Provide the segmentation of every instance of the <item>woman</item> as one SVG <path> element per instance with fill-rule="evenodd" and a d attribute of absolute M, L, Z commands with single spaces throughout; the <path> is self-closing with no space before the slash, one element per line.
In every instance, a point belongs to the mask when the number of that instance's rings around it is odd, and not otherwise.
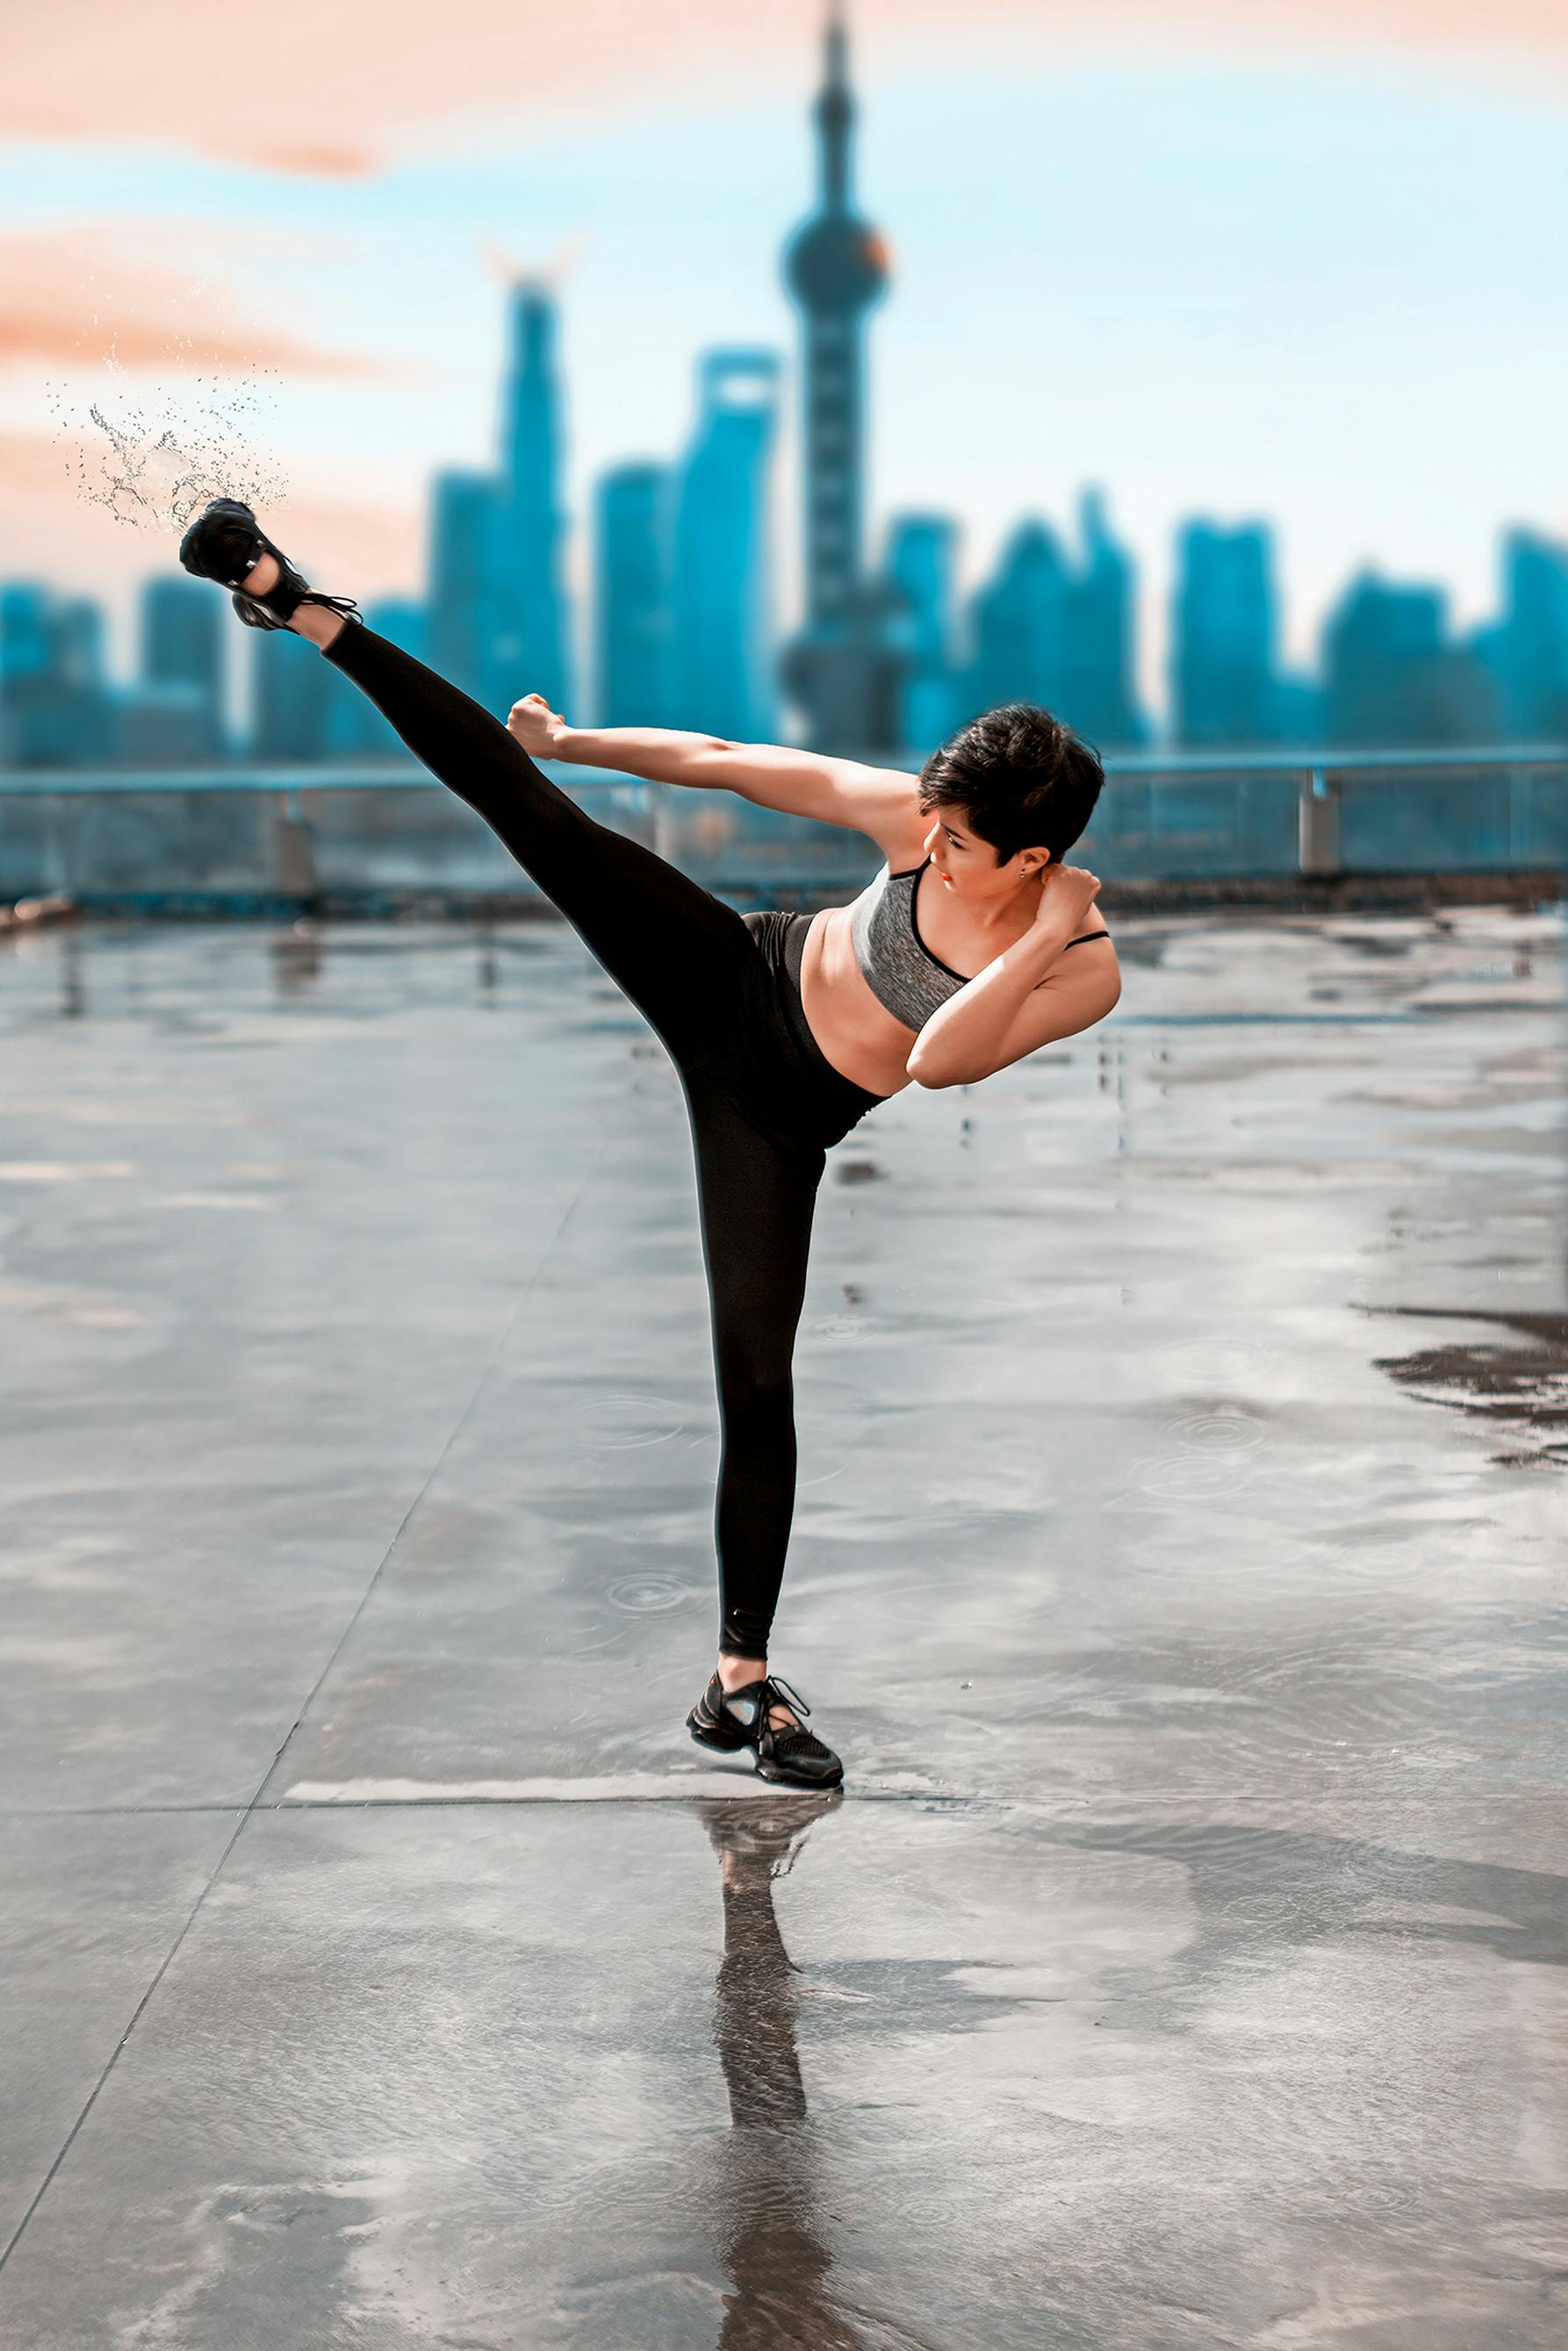
<path fill-rule="evenodd" d="M 304 634 L 382 710 L 414 755 L 485 820 L 661 1036 L 679 1072 L 694 1132 L 722 1435 L 716 1519 L 721 1606 L 718 1666 L 686 1720 L 693 1738 L 709 1748 L 754 1750 L 756 1771 L 773 1781 L 824 1789 L 842 1782 L 841 1760 L 799 1719 L 810 1708 L 767 1664 L 792 1513 L 797 1464 L 790 1360 L 804 1293 L 812 1212 L 826 1154 L 873 1104 L 914 1081 L 931 1088 L 969 1083 L 1106 1016 L 1121 992 L 1116 956 L 1096 911 L 1097 878 L 1060 860 L 1087 825 L 1103 777 L 1096 755 L 1045 711 L 1022 704 L 986 713 L 930 758 L 918 778 L 803 751 L 656 729 L 576 730 L 534 693 L 515 704 L 507 725 L 366 625 L 354 601 L 313 591 L 242 503 L 219 498 L 184 533 L 180 557 L 187 570 L 227 586 L 246 624 Z M 758 803 L 864 832 L 885 852 L 885 867 L 852 904 L 806 914 L 737 914 L 643 846 L 598 824 L 541 773 L 530 755 L 617 768 L 654 780 L 729 789 Z"/>

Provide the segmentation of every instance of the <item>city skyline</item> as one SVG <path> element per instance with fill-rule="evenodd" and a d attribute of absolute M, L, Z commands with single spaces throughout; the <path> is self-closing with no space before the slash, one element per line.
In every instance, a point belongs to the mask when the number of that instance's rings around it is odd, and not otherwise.
<path fill-rule="evenodd" d="M 1161 732 L 1171 700 L 1166 674 L 1174 666 L 1182 674 L 1185 654 L 1171 635 L 1171 615 L 1186 597 L 1179 567 L 1192 530 L 1205 528 L 1218 536 L 1266 536 L 1277 574 L 1271 592 L 1271 627 L 1278 632 L 1277 659 L 1300 675 L 1315 669 L 1320 647 L 1332 634 L 1340 603 L 1360 576 L 1380 577 L 1395 595 L 1424 597 L 1443 606 L 1443 631 L 1451 616 L 1465 629 L 1465 604 L 1469 604 L 1469 635 L 1498 619 L 1498 588 L 1510 527 L 1534 527 L 1539 538 L 1549 541 L 1549 516 L 1524 510 L 1497 517 L 1487 568 L 1494 576 L 1482 598 L 1463 596 L 1453 580 L 1398 558 L 1364 558 L 1331 584 L 1307 645 L 1302 644 L 1296 554 L 1285 517 L 1212 501 L 1172 513 L 1167 548 L 1147 548 L 1125 518 L 1120 475 L 1078 470 L 1058 501 L 1019 501 L 997 522 L 987 562 L 984 539 L 972 517 L 948 507 L 943 517 L 951 535 L 946 557 L 956 594 L 977 610 L 1000 570 L 1012 561 L 1019 532 L 1026 524 L 1040 540 L 1054 540 L 1072 509 L 1082 515 L 1109 496 L 1114 528 L 1094 524 L 1108 547 L 1113 539 L 1131 568 L 1136 615 L 1131 640 L 1131 695 Z M 551 653 L 543 614 L 553 610 L 560 595 L 541 586 L 534 594 L 534 620 L 503 636 L 507 660 L 482 678 L 476 673 L 467 680 L 495 704 L 513 683 L 513 656 L 534 661 L 534 683 L 558 698 L 568 676 L 591 678 L 597 618 L 591 608 L 598 592 L 591 543 L 595 531 L 595 502 L 614 465 L 601 465 L 586 481 L 573 459 L 584 392 L 569 359 L 574 312 L 570 293 L 560 306 L 550 305 L 550 331 L 568 356 L 562 394 L 562 427 L 556 431 L 562 462 L 551 494 L 559 510 L 555 518 L 556 550 L 546 558 L 546 570 L 567 593 L 572 641 L 559 655 Z M 804 375 L 821 363 L 809 329 L 804 350 L 772 352 L 783 378 L 779 457 L 764 524 L 772 547 L 768 582 L 776 613 L 776 637 L 782 641 L 797 615 L 810 609 L 821 562 L 806 547 L 804 567 L 792 559 L 799 476 L 805 446 L 792 444 L 795 405 L 804 389 Z M 889 383 L 882 360 L 882 340 L 907 303 L 907 263 L 898 256 L 898 225 L 894 220 L 894 298 L 879 303 L 869 374 L 873 392 L 873 426 L 870 430 L 870 480 L 877 480 L 885 437 L 883 419 L 898 413 L 898 383 Z M 870 559 L 894 545 L 911 513 L 943 513 L 943 502 L 928 491 L 902 510 L 873 498 Z M 435 523 L 418 586 L 440 573 L 437 553 L 443 502 L 436 496 Z M 622 469 L 657 465 L 644 439 L 644 453 L 626 452 L 615 460 Z M 689 363 L 700 386 L 704 370 L 715 358 L 715 348 L 699 348 Z M 877 294 L 884 294 L 890 266 L 877 257 Z M 462 470 L 446 465 L 439 481 L 455 486 Z M 405 601 L 413 583 L 406 571 L 396 584 Z M 767 256 L 757 256 L 757 277 L 767 277 Z M 123 617 L 117 631 L 122 647 L 130 635 Z M 597 715 L 579 695 L 580 716 Z M 751 346 L 757 356 L 768 359 L 768 346 Z M 874 130 L 875 108 L 867 116 L 867 130 Z M 873 236 L 873 245 L 882 257 L 882 240 Z M 817 97 L 818 131 L 823 99 Z M 822 194 L 822 180 L 818 173 L 818 198 Z M 522 513 L 513 500 L 513 519 Z M 1119 722 L 1112 722 L 1112 737 L 1119 730 Z M 791 287 L 800 304 L 800 287 Z M 812 413 L 819 395 L 811 395 Z"/>
<path fill-rule="evenodd" d="M 825 541 L 833 598 L 866 620 L 843 650 L 873 672 L 890 659 L 890 731 L 846 737 L 842 666 L 825 719 L 797 697 L 789 737 L 913 762 L 977 710 L 1013 699 L 1044 702 L 1113 756 L 1118 750 L 1298 746 L 1356 748 L 1568 740 L 1568 546 L 1517 529 L 1507 536 L 1507 595 L 1488 625 L 1456 634 L 1441 587 L 1385 580 L 1364 570 L 1345 583 L 1323 631 L 1321 665 L 1293 674 L 1281 659 L 1274 536 L 1266 525 L 1218 528 L 1210 518 L 1188 517 L 1180 535 L 1169 702 L 1160 714 L 1143 709 L 1131 680 L 1137 565 L 1119 544 L 1098 491 L 1085 490 L 1071 541 L 1036 517 L 1020 517 L 989 578 L 962 601 L 956 590 L 956 517 L 924 513 L 894 517 L 862 570 L 844 555 L 854 490 L 841 482 L 843 432 L 821 438 L 826 488 L 850 505 L 822 507 L 822 485 L 802 485 L 807 509 L 830 517 Z M 433 542 L 425 597 L 370 599 L 367 617 L 384 633 L 499 708 L 522 645 L 557 706 L 575 699 L 590 724 L 670 725 L 757 739 L 779 726 L 790 640 L 775 627 L 767 553 L 768 472 L 780 413 L 783 355 L 757 348 L 724 348 L 697 354 L 696 419 L 686 445 L 667 462 L 609 467 L 598 485 L 591 675 L 570 686 L 568 601 L 558 559 L 559 453 L 565 432 L 552 297 L 525 280 L 508 299 L 509 366 L 500 389 L 497 461 L 490 470 L 446 469 L 429 482 Z M 128 687 L 111 689 L 103 660 L 103 611 L 93 600 L 0 580 L 0 755 L 25 765 L 209 764 L 214 758 L 310 761 L 400 755 L 384 722 L 340 684 L 298 639 L 242 632 L 236 638 L 219 601 L 179 572 L 152 575 L 140 596 L 138 671 Z M 250 653 L 250 708 L 235 725 L 228 653 Z"/>
<path fill-rule="evenodd" d="M 1272 519 L 1286 551 L 1286 647 L 1303 662 L 1355 564 L 1448 584 L 1461 624 L 1491 611 L 1503 524 L 1568 530 L 1560 414 L 1568 323 L 1543 299 L 1568 225 L 1561 157 L 1562 40 L 1500 8 L 1480 26 L 1427 12 L 1283 8 L 1248 26 L 1213 9 L 1143 8 L 1146 37 L 1128 38 L 1128 8 L 1082 23 L 1050 10 L 862 7 L 853 12 L 866 206 L 891 236 L 899 291 L 877 317 L 873 516 L 929 507 L 964 517 L 963 580 L 987 575 L 1019 509 L 1065 518 L 1083 485 L 1103 485 L 1145 580 L 1144 695 L 1159 690 L 1177 518 Z M 60 384 L 83 414 L 117 338 L 135 395 L 157 395 L 200 364 L 270 367 L 257 434 L 287 479 L 279 524 L 355 591 L 407 593 L 423 576 L 423 476 L 435 463 L 486 463 L 500 347 L 497 256 L 555 274 L 573 407 L 566 494 L 577 528 L 568 580 L 580 598 L 591 481 L 615 458 L 671 449 L 687 427 L 693 352 L 723 340 L 788 346 L 792 321 L 771 263 L 806 187 L 820 8 L 781 6 L 736 41 L 702 11 L 652 2 L 601 49 L 537 9 L 454 9 L 450 69 L 421 74 L 429 24 L 392 0 L 374 88 L 354 72 L 349 21 L 316 26 L 304 103 L 319 145 L 334 93 L 363 158 L 260 156 L 278 70 L 246 49 L 221 111 L 200 104 L 234 37 L 223 20 L 204 26 L 199 72 L 95 6 L 91 58 L 52 57 L 46 21 L 18 28 L 0 189 L 15 233 L 0 241 L 0 488 L 7 504 L 7 566 L 107 593 L 120 653 L 131 646 L 132 587 L 159 552 L 71 498 L 43 387 Z M 798 609 L 795 514 L 782 515 L 778 555 L 782 607 Z M 462 26 L 485 18 L 485 102 Z M 633 98 L 623 57 L 659 68 Z M 786 415 L 779 463 L 796 463 Z"/>

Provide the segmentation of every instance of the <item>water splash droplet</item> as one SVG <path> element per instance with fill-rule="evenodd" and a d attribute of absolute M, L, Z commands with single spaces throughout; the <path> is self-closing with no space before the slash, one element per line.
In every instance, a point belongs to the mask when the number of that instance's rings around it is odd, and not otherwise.
<path fill-rule="evenodd" d="M 277 502 L 287 494 L 287 474 L 264 446 L 256 432 L 265 403 L 271 403 L 277 370 L 256 366 L 230 379 L 197 376 L 189 383 L 172 376 L 140 395 L 134 392 L 112 345 L 105 361 L 109 389 L 71 394 L 61 385 L 46 385 L 57 441 L 71 444 L 63 468 L 82 502 L 99 507 L 122 527 L 157 534 L 179 533 L 208 501 L 222 495 L 257 507 Z"/>

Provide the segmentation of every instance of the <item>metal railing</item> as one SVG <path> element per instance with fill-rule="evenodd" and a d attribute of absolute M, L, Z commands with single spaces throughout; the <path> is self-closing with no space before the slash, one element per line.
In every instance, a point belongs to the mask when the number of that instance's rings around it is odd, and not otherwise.
<path fill-rule="evenodd" d="M 0 769 L 0 896 L 64 890 L 84 900 L 202 897 L 449 893 L 528 896 L 532 887 L 488 834 L 417 763 L 388 760 L 357 765 L 231 765 L 188 768 Z M 1294 875 L 1302 878 L 1440 871 L 1505 872 L 1561 868 L 1568 858 L 1568 747 L 1531 745 L 1479 747 L 1129 752 L 1106 758 L 1106 788 L 1080 850 L 1108 878 Z M 553 762 L 553 778 L 603 820 L 641 839 L 714 887 L 738 895 L 863 883 L 876 858 L 860 835 L 779 814 L 710 789 L 702 793 Z M 174 822 L 130 822 L 130 805 L 163 799 L 185 803 Z M 373 823 L 362 800 L 350 817 L 349 796 L 394 796 Z M 252 804 L 247 819 L 225 805 L 243 798 Z M 199 821 L 191 802 L 213 804 Z"/>

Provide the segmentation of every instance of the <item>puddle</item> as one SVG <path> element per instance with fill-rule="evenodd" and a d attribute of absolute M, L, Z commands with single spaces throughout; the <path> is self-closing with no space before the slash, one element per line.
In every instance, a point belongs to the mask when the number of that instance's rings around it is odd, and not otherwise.
<path fill-rule="evenodd" d="M 1568 1313 L 1387 1306 L 1364 1309 L 1369 1312 L 1487 1324 L 1511 1336 L 1447 1342 L 1404 1355 L 1373 1358 L 1405 1391 L 1497 1425 L 1500 1432 L 1540 1440 L 1490 1457 L 1496 1466 L 1568 1465 Z"/>

